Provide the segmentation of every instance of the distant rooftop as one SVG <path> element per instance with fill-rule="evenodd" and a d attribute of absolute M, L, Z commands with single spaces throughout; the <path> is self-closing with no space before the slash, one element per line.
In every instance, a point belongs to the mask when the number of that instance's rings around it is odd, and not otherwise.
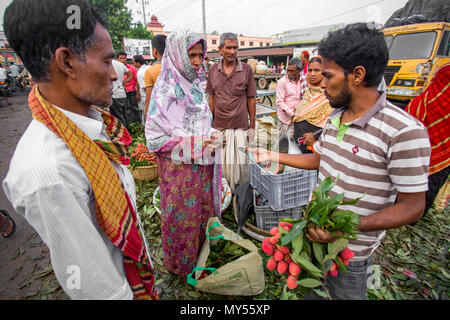
<path fill-rule="evenodd" d="M 152 27 L 164 27 L 164 25 L 163 25 L 159 22 L 157 17 L 154 15 L 152 15 L 151 20 L 151 22 L 147 24 Z"/>

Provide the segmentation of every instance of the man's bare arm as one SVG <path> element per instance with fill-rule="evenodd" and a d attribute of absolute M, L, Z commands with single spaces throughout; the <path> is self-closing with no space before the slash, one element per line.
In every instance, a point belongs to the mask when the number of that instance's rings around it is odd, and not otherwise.
<path fill-rule="evenodd" d="M 361 216 L 361 225 L 357 228 L 362 232 L 393 229 L 404 225 L 416 222 L 422 217 L 425 207 L 425 192 L 418 193 L 398 193 L 397 200 L 394 205 L 369 216 Z"/>
<path fill-rule="evenodd" d="M 248 150 L 252 155 L 258 164 L 259 163 L 267 161 L 273 161 L 278 162 L 285 165 L 297 168 L 311 170 L 317 170 L 319 167 L 321 156 L 315 152 L 311 154 L 303 154 L 297 155 L 281 153 L 260 148 L 248 148 Z"/>
<path fill-rule="evenodd" d="M 372 215 L 360 217 L 360 226 L 355 227 L 362 232 L 385 230 L 393 229 L 408 224 L 416 222 L 422 217 L 425 206 L 425 192 L 421 192 L 419 193 L 398 193 L 397 202 L 393 205 Z M 309 228 L 307 236 L 310 241 L 324 243 L 333 242 L 338 239 L 334 237 L 327 231 L 324 231 L 319 228 Z"/>
<path fill-rule="evenodd" d="M 211 94 L 210 93 L 209 100 L 209 107 L 213 116 L 214 119 L 215 100 L 215 95 Z"/>
<path fill-rule="evenodd" d="M 136 101 L 139 101 L 140 99 L 140 86 L 138 81 L 136 84 Z"/>
<path fill-rule="evenodd" d="M 255 97 L 249 97 L 247 100 L 248 109 L 250 120 L 250 129 L 255 129 L 256 108 L 256 101 Z"/>
<path fill-rule="evenodd" d="M 124 86 L 133 79 L 133 75 L 131 71 L 129 71 L 126 73 L 127 77 L 124 81 L 123 79 L 123 84 L 122 82 L 123 86 Z"/>

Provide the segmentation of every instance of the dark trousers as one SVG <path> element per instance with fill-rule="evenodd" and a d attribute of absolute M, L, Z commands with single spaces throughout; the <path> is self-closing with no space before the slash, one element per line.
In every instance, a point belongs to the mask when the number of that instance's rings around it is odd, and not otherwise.
<path fill-rule="evenodd" d="M 138 104 L 136 100 L 136 91 L 131 91 L 133 92 L 127 92 L 128 105 L 128 109 L 129 113 L 128 116 L 129 122 L 141 122 L 141 114 L 139 110 Z"/>
<path fill-rule="evenodd" d="M 373 256 L 371 256 L 364 261 L 350 262 L 347 267 L 348 271 L 347 275 L 339 271 L 338 275 L 335 277 L 327 276 L 325 282 L 327 288 L 332 299 L 335 300 L 367 300 L 367 290 L 369 278 L 370 277 L 369 270 L 373 260 Z M 320 297 L 313 292 L 312 292 L 307 297 L 306 295 L 305 300 L 324 300 Z"/>
<path fill-rule="evenodd" d="M 110 107 L 110 113 L 115 117 L 128 129 L 129 121 L 128 115 L 129 111 L 127 110 L 128 108 L 128 99 L 126 98 L 113 99 L 115 98 L 112 99 L 112 104 Z"/>
<path fill-rule="evenodd" d="M 428 177 L 428 186 L 429 190 L 426 193 L 426 205 L 424 213 L 424 216 L 432 206 L 437 195 L 442 186 L 444 185 L 447 180 L 450 173 L 450 167 L 448 167 Z"/>

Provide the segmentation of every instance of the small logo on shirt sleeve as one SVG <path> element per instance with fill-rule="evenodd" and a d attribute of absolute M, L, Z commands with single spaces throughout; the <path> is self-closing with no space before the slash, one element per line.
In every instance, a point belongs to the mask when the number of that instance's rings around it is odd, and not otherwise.
<path fill-rule="evenodd" d="M 358 146 L 354 146 L 352 149 L 354 155 L 355 154 L 359 152 L 359 147 Z"/>

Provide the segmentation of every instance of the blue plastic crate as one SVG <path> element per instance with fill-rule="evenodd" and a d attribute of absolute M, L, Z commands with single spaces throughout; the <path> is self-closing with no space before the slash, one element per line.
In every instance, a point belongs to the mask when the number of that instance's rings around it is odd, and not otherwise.
<path fill-rule="evenodd" d="M 256 164 L 250 156 L 250 184 L 263 195 L 264 198 L 268 199 L 270 207 L 275 211 L 279 211 L 293 208 L 305 205 L 308 203 L 311 194 L 317 183 L 317 170 L 306 170 L 290 168 L 290 171 L 285 173 L 276 175 L 268 172 L 263 169 L 260 164 Z"/>
<path fill-rule="evenodd" d="M 280 219 L 285 218 L 296 219 L 294 220 L 301 219 L 303 206 L 298 207 L 280 211 L 274 211 L 267 205 L 262 204 L 257 206 L 257 197 L 262 201 L 264 201 L 264 197 L 257 191 L 253 189 L 253 199 L 254 209 L 257 227 L 268 232 L 274 227 L 277 227 Z"/>

